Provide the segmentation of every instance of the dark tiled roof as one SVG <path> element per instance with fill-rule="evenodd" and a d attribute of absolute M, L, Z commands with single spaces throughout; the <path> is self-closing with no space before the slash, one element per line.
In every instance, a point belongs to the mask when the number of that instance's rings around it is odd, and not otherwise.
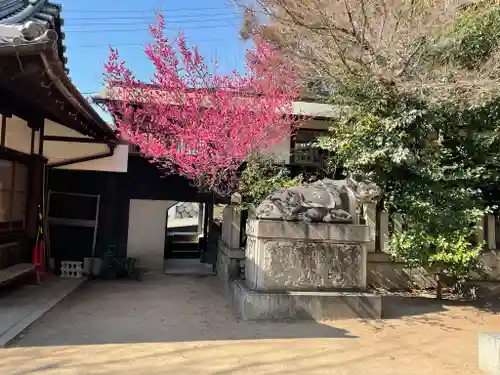
<path fill-rule="evenodd" d="M 34 105 L 44 116 L 90 136 L 114 142 L 116 141 L 116 134 L 82 95 L 68 77 L 68 71 L 65 66 L 66 59 L 64 53 L 61 12 L 61 6 L 51 3 L 47 0 L 0 0 L 0 88 L 19 96 L 30 96 Z M 23 62 L 27 62 L 28 70 L 23 70 Z M 31 89 L 35 92 L 27 95 L 26 91 Z M 13 80 L 17 81 L 17 85 L 11 85 Z M 22 70 L 20 75 L 18 69 Z"/>
<path fill-rule="evenodd" d="M 20 44 L 34 42 L 49 30 L 54 30 L 57 34 L 58 38 L 57 42 L 58 54 L 61 61 L 64 66 L 67 60 L 64 55 L 65 47 L 63 44 L 64 34 L 61 30 L 63 23 L 61 16 L 61 6 L 50 2 L 46 0 L 0 0 L 0 44 Z"/>

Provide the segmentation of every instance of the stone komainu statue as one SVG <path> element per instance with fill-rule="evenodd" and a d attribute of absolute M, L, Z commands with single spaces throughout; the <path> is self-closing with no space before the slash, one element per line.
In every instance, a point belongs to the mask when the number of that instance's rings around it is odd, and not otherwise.
<path fill-rule="evenodd" d="M 263 220 L 274 220 L 317 222 L 338 223 L 352 223 L 357 204 L 377 201 L 381 194 L 381 189 L 371 181 L 365 180 L 358 176 L 354 176 L 343 180 L 324 179 L 312 183 L 290 188 L 278 189 L 266 197 L 255 210 L 257 218 Z"/>

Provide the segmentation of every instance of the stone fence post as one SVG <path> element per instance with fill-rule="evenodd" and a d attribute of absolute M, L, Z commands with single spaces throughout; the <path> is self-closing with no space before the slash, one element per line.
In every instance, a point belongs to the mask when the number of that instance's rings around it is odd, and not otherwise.
<path fill-rule="evenodd" d="M 497 246 L 496 245 L 496 219 L 494 215 L 487 215 L 486 218 L 486 225 L 487 245 L 487 249 L 490 250 L 495 250 Z"/>
<path fill-rule="evenodd" d="M 217 274 L 227 286 L 230 281 L 240 278 L 240 262 L 245 259 L 245 250 L 240 247 L 241 225 L 241 213 L 237 205 L 227 205 L 223 211 L 222 234 L 219 244 L 217 262 Z"/>
<path fill-rule="evenodd" d="M 377 211 L 375 203 L 366 203 L 363 207 L 363 213 L 364 217 L 365 225 L 369 227 L 369 234 L 370 242 L 366 244 L 367 253 L 376 252 L 377 225 Z"/>
<path fill-rule="evenodd" d="M 379 229 L 378 246 L 378 250 L 381 252 L 387 252 L 389 243 L 389 214 L 385 211 L 381 211 L 378 213 L 379 217 Z"/>

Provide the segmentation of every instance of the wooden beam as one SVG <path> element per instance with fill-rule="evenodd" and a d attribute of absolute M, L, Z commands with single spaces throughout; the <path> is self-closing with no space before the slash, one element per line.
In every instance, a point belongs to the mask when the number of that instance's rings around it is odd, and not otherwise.
<path fill-rule="evenodd" d="M 85 131 L 84 127 L 81 125 L 81 121 L 77 120 L 66 111 L 61 109 L 59 104 L 56 104 L 56 100 L 63 101 L 67 100 L 63 97 L 55 95 L 50 95 L 49 89 L 40 89 L 24 83 L 20 89 L 10 90 L 5 82 L 2 81 L 0 76 L 0 113 L 10 113 L 28 122 L 35 126 L 43 119 L 47 119 L 62 124 L 71 129 L 81 132 Z M 29 94 L 24 95 L 19 90 Z M 81 115 L 77 115 L 79 119 Z"/>
<path fill-rule="evenodd" d="M 108 141 L 100 140 L 92 138 L 77 137 L 63 136 L 56 136 L 44 135 L 43 138 L 44 141 L 55 141 L 59 142 L 80 143 L 84 143 L 103 144 L 107 144 L 110 142 Z"/>
<path fill-rule="evenodd" d="M 36 131 L 33 127 L 31 133 L 31 138 L 30 153 L 33 154 L 34 154 L 35 148 L 35 141 Z"/>
<path fill-rule="evenodd" d="M 38 117 L 31 117 L 27 122 L 28 127 L 37 131 L 39 131 L 43 125 L 44 121 L 44 117 L 42 116 Z"/>
<path fill-rule="evenodd" d="M 31 154 L 35 154 L 35 143 L 36 131 L 40 131 L 44 123 L 44 118 L 42 117 L 38 117 L 34 118 L 30 118 L 27 122 L 27 126 L 32 130 L 31 133 Z"/>
<path fill-rule="evenodd" d="M 0 112 L 10 117 L 14 115 L 28 122 L 32 119 L 38 117 L 43 117 L 32 103 L 25 100 L 15 93 L 8 91 L 3 91 L 1 86 L 0 88 Z"/>
<path fill-rule="evenodd" d="M 2 115 L 1 127 L 0 134 L 0 144 L 3 148 L 5 146 L 6 134 L 7 120 L 7 116 L 3 114 Z"/>

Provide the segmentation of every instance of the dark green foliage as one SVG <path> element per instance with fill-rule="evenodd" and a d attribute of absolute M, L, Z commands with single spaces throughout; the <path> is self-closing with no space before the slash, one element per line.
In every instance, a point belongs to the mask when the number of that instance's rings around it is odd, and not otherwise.
<path fill-rule="evenodd" d="M 242 172 L 238 190 L 242 197 L 243 204 L 240 208 L 244 210 L 252 207 L 256 207 L 266 196 L 276 189 L 282 187 L 290 187 L 298 185 L 303 182 L 303 176 L 299 175 L 295 177 L 291 176 L 289 170 L 283 165 L 270 158 L 266 158 L 262 156 L 257 156 L 250 159 L 247 163 L 245 168 Z"/>
<path fill-rule="evenodd" d="M 416 97 L 395 94 L 388 90 L 381 89 L 374 96 L 372 91 L 365 90 L 365 100 L 359 101 L 353 112 L 331 126 L 331 135 L 319 139 L 319 145 L 333 152 L 335 156 L 331 162 L 341 165 L 349 171 L 367 173 L 385 189 L 384 207 L 390 212 L 401 212 L 405 230 L 392 236 L 390 243 L 391 253 L 410 267 L 424 267 L 440 275 L 450 276 L 454 281 L 461 282 L 473 271 L 480 271 L 481 265 L 478 258 L 483 245 L 475 241 L 478 225 L 482 219 L 497 203 L 500 178 L 499 139 L 498 135 L 500 99 L 496 99 L 472 106 L 466 106 L 446 101 L 430 103 Z M 359 98 L 359 91 L 353 90 L 354 97 Z"/>
<path fill-rule="evenodd" d="M 464 281 L 471 272 L 480 269 L 479 255 L 483 245 L 476 242 L 478 222 L 498 204 L 500 180 L 500 6 L 496 0 L 481 0 L 473 2 L 406 1 L 386 3 L 352 0 L 340 2 L 322 1 L 318 7 L 291 0 L 276 1 L 258 0 L 275 23 L 265 29 L 288 56 L 298 62 L 304 76 L 310 80 L 311 76 L 321 83 L 321 94 L 330 95 L 332 103 L 350 108 L 341 121 L 333 122 L 330 136 L 319 138 L 318 145 L 334 153 L 327 165 L 334 171 L 337 166 L 348 172 L 361 172 L 367 174 L 385 189 L 383 205 L 390 213 L 401 212 L 404 224 L 403 231 L 393 236 L 390 243 L 391 253 L 411 267 L 426 267 L 439 276 L 449 276 L 456 281 Z"/>

